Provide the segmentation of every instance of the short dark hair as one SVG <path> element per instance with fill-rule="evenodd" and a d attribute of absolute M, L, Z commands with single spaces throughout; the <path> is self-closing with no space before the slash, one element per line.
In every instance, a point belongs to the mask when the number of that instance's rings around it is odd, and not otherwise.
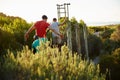
<path fill-rule="evenodd" d="M 54 18 L 53 18 L 54 21 L 58 19 Z"/>
<path fill-rule="evenodd" d="M 42 19 L 48 19 L 48 18 L 45 14 L 44 16 L 43 14 Z"/>

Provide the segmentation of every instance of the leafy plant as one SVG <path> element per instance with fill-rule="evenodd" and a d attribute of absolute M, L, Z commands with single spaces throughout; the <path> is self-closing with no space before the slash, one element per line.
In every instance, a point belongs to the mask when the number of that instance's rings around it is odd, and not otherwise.
<path fill-rule="evenodd" d="M 23 50 L 19 52 L 18 51 L 16 57 L 12 52 L 8 51 L 8 54 L 4 57 L 5 59 L 4 64 L 3 62 L 1 66 L 0 64 L 0 71 L 2 73 L 0 78 L 3 80 L 38 80 L 43 80 L 47 79 L 54 80 L 105 80 L 105 76 L 104 74 L 100 74 L 99 65 L 95 65 L 92 61 L 82 60 L 80 56 L 75 53 L 76 54 L 72 54 L 71 52 L 66 45 L 62 46 L 61 51 L 60 53 L 58 50 L 58 48 L 52 48 L 48 46 L 48 44 L 43 45 L 39 47 L 39 49 L 40 51 L 34 55 L 32 52 L 27 46 L 23 48 Z"/>

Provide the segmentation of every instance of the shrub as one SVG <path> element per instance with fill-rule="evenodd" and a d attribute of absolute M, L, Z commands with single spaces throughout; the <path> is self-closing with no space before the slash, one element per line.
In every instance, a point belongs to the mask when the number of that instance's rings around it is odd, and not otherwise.
<path fill-rule="evenodd" d="M 103 51 L 106 53 L 111 54 L 112 52 L 113 51 L 118 48 L 120 47 L 120 42 L 118 42 L 108 39 L 106 39 L 103 43 Z"/>
<path fill-rule="evenodd" d="M 101 53 L 102 47 L 102 42 L 99 36 L 98 38 L 96 35 L 89 35 L 88 38 L 88 43 L 89 55 L 92 59 L 93 58 L 97 56 Z"/>
<path fill-rule="evenodd" d="M 116 41 L 120 41 L 120 25 L 118 25 L 115 31 L 111 34 L 110 39 Z"/>
<path fill-rule="evenodd" d="M 111 55 L 109 54 L 108 54 L 101 56 L 100 60 L 101 58 L 100 63 L 100 68 L 102 73 L 105 73 L 105 70 L 108 69 L 109 71 L 108 75 L 109 73 L 108 77 L 111 78 L 108 80 L 119 80 L 120 66 L 120 48 L 116 48 L 118 49 L 115 49 L 115 51 L 113 51 Z"/>
<path fill-rule="evenodd" d="M 75 53 L 76 54 L 72 54 L 71 51 L 69 51 L 68 47 L 64 45 L 61 49 L 61 52 L 59 52 L 58 48 L 52 48 L 48 46 L 48 43 L 47 45 L 43 45 L 39 47 L 40 51 L 34 55 L 31 51 L 31 49 L 30 51 L 26 45 L 22 51 L 18 52 L 17 51 L 17 56 L 14 56 L 12 52 L 9 51 L 7 55 L 5 57 L 5 61 L 0 67 L 1 68 L 0 71 L 1 74 L 0 75 L 2 80 L 37 80 L 72 80 L 105 80 L 105 75 L 101 74 L 100 75 L 99 65 L 96 65 L 91 61 L 82 60 L 80 56 Z"/>
<path fill-rule="evenodd" d="M 104 39 L 110 38 L 111 34 L 113 33 L 114 29 L 109 29 L 105 30 L 102 34 L 101 32 L 101 37 Z"/>

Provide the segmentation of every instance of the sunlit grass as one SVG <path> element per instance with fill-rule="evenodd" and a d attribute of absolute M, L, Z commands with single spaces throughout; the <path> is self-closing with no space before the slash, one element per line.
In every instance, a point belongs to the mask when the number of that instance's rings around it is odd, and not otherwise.
<path fill-rule="evenodd" d="M 1 72 L 3 72 L 3 74 L 2 75 L 5 80 L 40 80 L 105 80 L 105 75 L 102 75 L 100 74 L 99 65 L 96 65 L 91 61 L 82 60 L 80 55 L 79 55 L 76 53 L 71 53 L 71 52 L 66 45 L 63 45 L 61 49 L 61 52 L 59 52 L 58 48 L 51 48 L 49 45 L 48 47 L 49 42 L 48 44 L 40 46 L 39 48 L 39 52 L 38 52 L 35 54 L 33 54 L 31 50 L 30 51 L 26 45 L 23 50 L 19 52 L 18 51 L 16 56 L 15 57 L 13 53 L 9 51 L 7 55 L 6 57 L 5 55 L 5 62 L 3 63 Z"/>

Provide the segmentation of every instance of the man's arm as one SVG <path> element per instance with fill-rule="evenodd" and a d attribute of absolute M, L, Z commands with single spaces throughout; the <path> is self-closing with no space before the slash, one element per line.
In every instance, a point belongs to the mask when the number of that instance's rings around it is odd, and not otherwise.
<path fill-rule="evenodd" d="M 26 42 L 29 37 L 29 33 L 31 33 L 34 29 L 35 31 L 35 26 L 31 26 L 25 34 L 24 37 L 24 38 Z"/>
<path fill-rule="evenodd" d="M 62 38 L 63 38 L 63 35 L 58 33 L 57 31 L 53 29 L 49 26 L 48 28 L 54 32 L 56 34 Z"/>

